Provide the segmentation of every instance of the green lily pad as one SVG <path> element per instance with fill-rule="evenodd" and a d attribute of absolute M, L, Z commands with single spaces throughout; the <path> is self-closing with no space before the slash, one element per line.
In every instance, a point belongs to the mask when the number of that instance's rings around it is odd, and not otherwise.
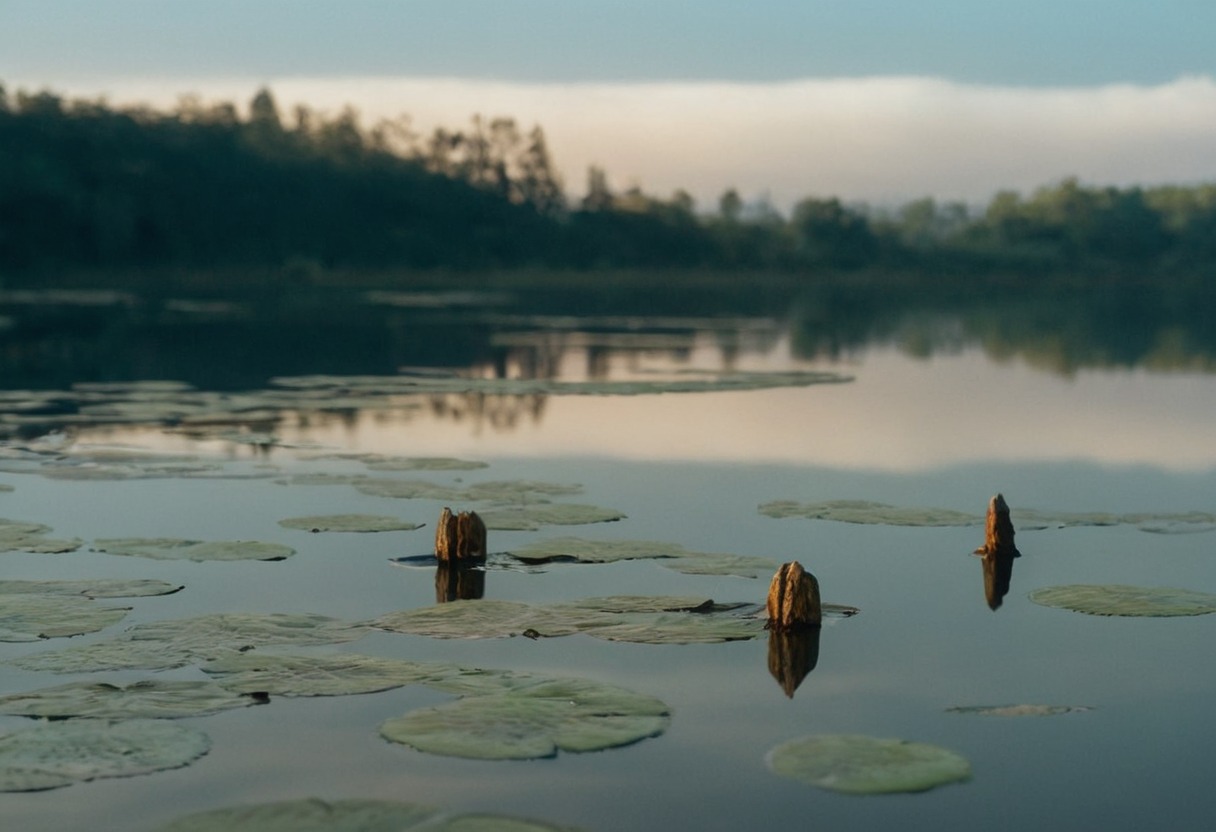
<path fill-rule="evenodd" d="M 39 594 L 29 595 L 4 595 L 0 603 L 0 641 L 30 641 L 42 639 L 73 636 L 97 631 L 121 621 L 130 607 L 105 607 L 88 599 Z"/>
<path fill-rule="evenodd" d="M 719 553 L 706 553 L 689 550 L 678 544 L 667 542 L 632 540 L 589 540 L 573 537 L 565 537 L 535 542 L 512 551 L 509 555 L 527 563 L 542 563 L 557 560 L 571 560 L 583 563 L 610 563 L 624 560 L 655 559 L 663 566 L 685 574 L 710 575 L 731 575 L 753 578 L 771 574 L 777 567 L 777 562 L 767 558 Z"/>
<path fill-rule="evenodd" d="M 11 580 L 0 580 L 0 595 L 24 594 L 32 595 L 81 596 L 87 598 L 118 598 L 156 596 L 171 594 L 182 590 L 182 585 L 156 580 L 97 579 L 93 580 L 47 580 L 43 581 Z"/>
<path fill-rule="evenodd" d="M 763 633 L 764 622 L 753 616 L 743 617 L 735 612 L 746 605 L 715 603 L 702 597 L 647 596 L 615 596 L 549 605 L 489 600 L 459 601 L 387 614 L 372 621 L 373 626 L 391 631 L 442 638 L 491 638 L 524 635 L 532 637 L 556 637 L 582 633 L 601 639 L 642 643 L 713 643 L 756 638 Z"/>
<path fill-rule="evenodd" d="M 186 666 L 259 647 L 274 646 L 302 646 L 343 643 L 359 638 L 369 630 L 368 626 L 311 614 L 245 614 L 227 613 L 135 625 L 113 640 L 24 656 L 11 660 L 12 664 L 25 669 L 65 673 L 79 673 L 127 669 L 163 670 Z"/>
<path fill-rule="evenodd" d="M 413 832 L 558 832 L 578 832 L 568 827 L 559 827 L 535 821 L 488 814 L 454 814 L 430 806 L 390 801 L 355 799 L 328 801 L 312 798 L 218 809 L 189 815 L 160 828 L 157 832 Z"/>
<path fill-rule="evenodd" d="M 364 459 L 365 466 L 371 470 L 394 471 L 417 470 L 444 471 L 462 471 L 482 469 L 488 467 L 488 463 L 445 457 L 387 457 L 379 455 Z"/>
<path fill-rule="evenodd" d="M 125 685 L 102 683 L 78 682 L 0 697 L 0 713 L 15 715 L 58 719 L 76 717 L 112 719 L 148 718 L 174 718 L 203 715 L 258 703 L 256 699 L 227 689 L 212 681 L 170 681 L 148 680 Z"/>
<path fill-rule="evenodd" d="M 457 671 L 452 666 L 354 654 L 315 656 L 271 655 L 251 651 L 224 656 L 206 664 L 202 669 L 226 688 L 241 692 L 265 692 L 273 695 L 294 696 L 334 696 L 376 692 L 415 683 L 422 683 L 446 677 Z"/>
<path fill-rule="evenodd" d="M 671 721 L 667 706 L 660 700 L 621 688 L 578 679 L 551 679 L 489 695 L 466 697 L 438 707 L 421 709 L 382 723 L 380 731 L 385 738 L 431 754 L 487 760 L 528 759 L 555 756 L 558 751 L 589 752 L 630 744 L 662 733 Z"/>
<path fill-rule="evenodd" d="M 946 713 L 970 714 L 990 716 L 1013 717 L 1036 716 L 1050 716 L 1091 711 L 1092 707 L 1085 706 L 1062 706 L 1027 704 L 1015 704 L 995 706 L 957 706 L 946 709 Z"/>
<path fill-rule="evenodd" d="M 51 531 L 50 527 L 36 523 L 0 519 L 0 551 L 21 551 L 33 553 L 62 553 L 74 551 L 82 545 L 81 540 L 58 540 L 47 538 L 46 534 Z"/>
<path fill-rule="evenodd" d="M 881 503 L 862 500 L 835 500 L 815 503 L 800 503 L 792 501 L 773 501 L 759 506 L 760 513 L 772 518 L 787 518 L 794 517 L 829 520 L 848 523 L 902 526 L 964 526 L 981 524 L 984 518 L 976 515 L 946 509 L 926 508 L 901 508 Z"/>
<path fill-rule="evenodd" d="M 0 791 L 30 791 L 50 789 L 99 778 L 132 776 L 185 766 L 208 752 L 211 740 L 197 729 L 161 720 L 71 720 L 47 723 L 35 728 L 0 736 Z"/>
<path fill-rule="evenodd" d="M 861 795 L 924 791 L 941 785 L 968 780 L 972 773 L 967 759 L 951 751 L 934 745 L 895 739 L 881 739 L 857 735 L 822 735 L 793 740 L 770 750 L 766 761 L 774 773 L 822 788 L 843 793 Z"/>
<path fill-rule="evenodd" d="M 394 531 L 410 531 L 420 528 L 419 524 L 407 522 L 390 516 L 359 514 L 340 514 L 289 518 L 280 520 L 279 525 L 288 528 L 316 532 L 343 532 L 366 533 Z"/>
<path fill-rule="evenodd" d="M 579 525 L 617 521 L 626 518 L 625 514 L 613 509 L 605 509 L 594 506 L 577 504 L 537 503 L 499 509 L 490 509 L 479 513 L 489 530 L 536 530 L 548 525 Z"/>
<path fill-rule="evenodd" d="M 285 545 L 253 541 L 218 541 L 206 542 L 169 538 L 128 538 L 124 539 L 101 539 L 96 541 L 94 547 L 99 551 L 114 555 L 133 556 L 164 560 L 217 561 L 254 560 L 272 561 L 283 560 L 295 554 L 295 550 Z"/>
<path fill-rule="evenodd" d="M 473 484 L 464 491 L 462 496 L 469 501 L 482 501 L 515 505 L 521 505 L 538 502 L 545 502 L 548 497 L 577 495 L 583 492 L 582 485 L 525 480 L 512 480 L 510 481 L 493 481 Z"/>
<path fill-rule="evenodd" d="M 465 495 L 462 489 L 424 481 L 360 477 L 349 480 L 359 492 L 371 496 L 401 499 L 424 499 L 448 502 L 460 502 Z"/>
<path fill-rule="evenodd" d="M 1039 604 L 1093 615 L 1110 616 L 1153 617 L 1194 616 L 1216 612 L 1216 595 L 1184 589 L 1117 585 L 1083 585 L 1079 584 L 1041 588 L 1030 593 L 1030 599 Z"/>

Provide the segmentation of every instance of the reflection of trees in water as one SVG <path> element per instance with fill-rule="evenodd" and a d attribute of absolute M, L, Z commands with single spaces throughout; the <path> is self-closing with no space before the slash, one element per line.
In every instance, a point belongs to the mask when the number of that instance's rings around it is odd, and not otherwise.
<path fill-rule="evenodd" d="M 976 345 L 994 360 L 1021 359 L 1033 367 L 1068 376 L 1080 369 L 1141 368 L 1158 371 L 1216 372 L 1216 291 L 1181 292 L 1141 287 L 1119 287 L 1081 292 L 1052 291 L 983 295 L 963 293 L 956 297 L 897 289 L 849 289 L 837 287 L 808 294 L 794 304 L 789 319 L 792 349 L 796 357 L 837 360 L 874 345 L 890 345 L 915 358 L 953 352 Z"/>
<path fill-rule="evenodd" d="M 490 395 L 483 393 L 465 393 L 428 396 L 430 414 L 437 419 L 469 423 L 478 430 L 485 427 L 495 430 L 513 430 L 526 420 L 534 424 L 541 422 L 548 396 L 540 393 L 535 394 L 504 396 Z"/>

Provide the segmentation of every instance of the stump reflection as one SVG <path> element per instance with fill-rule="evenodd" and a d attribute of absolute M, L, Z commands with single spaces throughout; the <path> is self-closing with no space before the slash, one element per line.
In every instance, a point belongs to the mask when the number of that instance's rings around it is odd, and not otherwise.
<path fill-rule="evenodd" d="M 437 567 L 435 576 L 436 602 L 441 604 L 457 600 L 475 600 L 483 598 L 485 591 L 485 571 L 481 568 L 456 562 L 440 562 Z"/>
<path fill-rule="evenodd" d="M 1003 599 L 1010 589 L 1013 561 L 1019 555 L 985 554 L 982 556 L 985 598 L 990 609 L 995 611 L 1002 605 Z"/>
<path fill-rule="evenodd" d="M 785 693 L 787 697 L 792 698 L 796 690 L 808 674 L 816 667 L 819 657 L 821 629 L 817 628 L 808 628 L 794 631 L 772 630 L 769 634 L 767 658 L 769 671 Z"/>

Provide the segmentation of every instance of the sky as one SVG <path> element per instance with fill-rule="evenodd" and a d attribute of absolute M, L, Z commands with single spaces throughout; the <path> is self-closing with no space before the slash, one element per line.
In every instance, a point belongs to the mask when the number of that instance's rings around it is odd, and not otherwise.
<path fill-rule="evenodd" d="M 571 194 L 581 192 L 589 164 L 604 167 L 614 188 L 637 186 L 661 197 L 683 187 L 708 211 L 727 187 L 785 209 L 804 196 L 837 196 L 847 201 L 890 205 L 925 196 L 981 204 L 1002 188 L 1028 192 L 1071 175 L 1093 185 L 1191 184 L 1216 180 L 1216 4 L 1209 0 L 918 0 L 595 0 L 52 0 L 0 0 L 0 80 L 8 87 L 172 108 L 184 93 L 244 104 L 261 85 L 270 87 L 285 112 L 299 102 L 333 114 L 350 103 L 365 123 L 408 113 L 418 131 L 465 125 L 475 112 L 543 126 Z"/>

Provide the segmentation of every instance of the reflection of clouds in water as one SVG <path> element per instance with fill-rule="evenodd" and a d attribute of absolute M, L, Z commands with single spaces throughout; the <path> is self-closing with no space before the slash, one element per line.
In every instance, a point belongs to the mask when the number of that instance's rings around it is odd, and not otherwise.
<path fill-rule="evenodd" d="M 1026 191 L 1071 175 L 1100 184 L 1192 182 L 1210 177 L 1216 143 L 1216 80 L 1201 75 L 1154 86 L 1130 84 L 1066 88 L 984 86 L 920 77 L 818 79 L 762 84 L 721 83 L 531 84 L 449 79 L 391 78 L 288 78 L 270 82 L 284 114 L 300 102 L 334 115 L 348 102 L 362 112 L 364 124 L 408 112 L 418 130 L 465 126 L 472 114 L 509 115 L 526 125 L 541 123 L 571 192 L 581 192 L 588 165 L 603 165 L 617 188 L 635 184 L 660 195 L 684 187 L 708 210 L 726 187 L 737 187 L 745 196 L 768 193 L 780 208 L 810 194 L 883 202 L 928 196 L 984 202 L 1001 187 Z M 174 107 L 180 94 L 193 91 L 208 99 L 248 102 L 263 79 L 70 80 L 56 87 L 70 95 L 107 94 L 113 102 L 146 101 L 158 107 Z"/>

